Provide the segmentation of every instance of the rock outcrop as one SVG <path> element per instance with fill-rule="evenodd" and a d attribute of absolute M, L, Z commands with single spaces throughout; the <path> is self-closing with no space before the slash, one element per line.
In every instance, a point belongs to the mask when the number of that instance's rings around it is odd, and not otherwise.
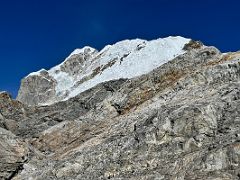
<path fill-rule="evenodd" d="M 0 127 L 0 179 L 10 179 L 12 178 L 20 172 L 23 168 L 24 163 L 28 160 L 28 154 L 29 150 L 27 144 L 22 141 L 9 131 L 6 130 Z"/>
<path fill-rule="evenodd" d="M 35 84 L 32 80 L 28 86 L 27 80 L 35 78 L 50 78 L 49 71 L 44 70 L 36 74 L 32 74 L 23 80 L 18 100 L 12 100 L 7 93 L 0 93 L 0 131 L 9 134 L 7 138 L 1 134 L 4 150 L 0 149 L 0 178 L 22 180 L 33 179 L 170 179 L 174 180 L 181 179 L 240 179 L 240 56 L 239 52 L 222 54 L 216 47 L 208 47 L 197 41 L 191 41 L 184 45 L 182 53 L 158 66 L 150 72 L 129 78 L 124 77 L 101 82 L 69 98 L 62 94 L 67 88 L 56 95 L 56 89 L 59 79 L 52 79 L 52 85 L 48 86 L 39 79 L 35 80 L 41 84 Z M 99 53 L 95 50 L 90 48 L 84 51 L 85 57 L 80 50 L 81 59 L 76 61 L 85 64 Z M 67 65 L 64 71 L 69 73 L 78 80 L 77 75 L 84 71 L 78 63 L 75 65 Z M 51 104 L 47 98 L 42 98 L 43 88 L 53 90 Z M 13 152 L 14 158 L 9 160 L 7 155 L 2 155 L 6 152 Z M 63 63 L 73 62 L 72 58 L 78 58 L 76 53 Z M 69 90 L 75 90 L 78 85 L 74 84 Z M 144 43 L 138 46 L 140 50 L 145 47 Z M 84 79 L 85 83 L 94 77 Z M 33 86 L 37 91 L 32 91 Z M 15 139 L 11 144 L 10 139 Z"/>

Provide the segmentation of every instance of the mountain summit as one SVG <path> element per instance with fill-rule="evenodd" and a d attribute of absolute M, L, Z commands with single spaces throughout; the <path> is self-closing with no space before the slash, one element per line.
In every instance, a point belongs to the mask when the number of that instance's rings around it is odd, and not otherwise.
<path fill-rule="evenodd" d="M 27 180 L 46 180 L 50 179 L 71 180 L 111 179 L 118 180 L 123 179 L 142 180 L 149 179 L 174 180 L 193 179 L 216 180 L 238 180 L 240 175 L 240 52 L 221 53 L 216 47 L 206 46 L 201 42 L 179 37 L 169 37 L 162 39 L 148 41 L 139 39 L 122 41 L 115 44 L 107 46 L 100 51 L 90 47 L 75 50 L 60 64 L 48 70 L 42 70 L 30 74 L 22 80 L 17 100 L 13 100 L 7 92 L 0 92 L 0 179 Z"/>
<path fill-rule="evenodd" d="M 189 43 L 190 39 L 186 39 L 182 37 L 168 37 L 166 38 L 149 41 L 139 39 L 131 40 L 125 40 L 112 45 L 108 45 L 98 52 L 96 49 L 89 47 L 85 47 L 81 49 L 77 49 L 70 54 L 65 60 L 64 62 L 54 67 L 48 71 L 44 69 L 30 74 L 22 80 L 22 84 L 17 99 L 30 105 L 51 104 L 59 101 L 66 100 L 103 82 L 124 78 L 131 78 L 146 74 L 165 63 L 186 52 L 183 48 L 185 44 Z"/>

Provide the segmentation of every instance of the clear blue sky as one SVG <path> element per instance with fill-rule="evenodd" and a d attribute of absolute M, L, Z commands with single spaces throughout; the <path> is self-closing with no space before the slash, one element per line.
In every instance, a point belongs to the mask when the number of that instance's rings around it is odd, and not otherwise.
<path fill-rule="evenodd" d="M 20 80 L 29 73 L 43 68 L 47 69 L 63 61 L 68 54 L 76 48 L 80 48 L 87 45 L 100 49 L 107 44 L 111 44 L 124 39 L 141 38 L 150 40 L 151 39 L 173 35 L 178 35 L 203 41 L 205 44 L 217 46 L 222 51 L 235 51 L 240 49 L 240 0 L 203 0 L 199 1 L 189 0 L 82 0 L 1 0 L 0 6 L 0 91 L 5 90 L 16 96 L 20 84 Z"/>

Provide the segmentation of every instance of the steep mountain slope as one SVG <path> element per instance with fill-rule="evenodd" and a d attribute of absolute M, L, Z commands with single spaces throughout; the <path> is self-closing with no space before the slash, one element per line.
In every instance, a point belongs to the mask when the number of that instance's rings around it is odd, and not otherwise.
<path fill-rule="evenodd" d="M 135 40 L 127 40 L 119 42 L 113 45 L 108 45 L 99 52 L 91 47 L 85 47 L 81 49 L 76 49 L 64 62 L 48 71 L 43 69 L 38 72 L 30 73 L 23 81 L 17 99 L 30 105 L 49 104 L 62 100 L 66 100 L 100 83 L 111 80 L 123 78 L 131 78 L 148 73 L 154 69 L 171 60 L 177 56 L 184 53 L 183 46 L 191 40 L 180 37 L 169 37 L 167 38 L 149 41 L 137 39 Z"/>
<path fill-rule="evenodd" d="M 30 75 L 24 79 L 18 98 L 23 102 L 12 100 L 7 93 L 0 93 L 0 131 L 8 135 L 1 139 L 0 152 L 7 153 L 6 149 L 11 149 L 12 156 L 0 156 L 0 178 L 6 179 L 137 179 L 239 179 L 240 175 L 240 58 L 240 52 L 223 54 L 214 47 L 208 47 L 198 42 L 178 37 L 176 38 L 166 38 L 174 41 L 178 39 L 187 40 L 183 44 L 173 43 L 166 47 L 172 49 L 161 51 L 161 55 L 151 54 L 140 55 L 133 59 L 129 56 L 128 62 L 145 62 L 146 66 L 156 63 L 150 69 L 141 71 L 137 68 L 124 71 L 125 76 L 128 72 L 130 77 L 124 76 L 119 71 L 119 79 L 115 76 L 109 79 L 100 78 L 104 71 L 118 73 L 123 61 L 103 69 L 101 73 L 86 79 L 81 77 L 89 72 L 85 69 L 93 66 L 92 60 L 99 62 L 107 58 L 105 65 L 113 59 L 110 54 L 96 58 L 97 51 L 88 47 L 76 51 L 61 64 L 48 71 L 43 70 Z M 84 50 L 86 57 L 82 65 L 64 65 L 73 62 L 72 57 L 81 55 Z M 67 76 L 73 78 L 73 83 L 68 83 L 65 78 L 58 78 L 51 74 L 57 69 L 61 75 L 65 71 L 63 67 L 68 70 Z M 14 138 L 20 145 L 21 153 L 8 145 Z M 125 52 L 133 52 L 137 44 L 126 48 L 119 58 L 124 56 Z M 157 43 L 155 48 L 154 53 L 159 52 L 162 47 Z M 60 94 L 55 92 L 59 84 L 63 83 Z M 88 82 L 95 82 L 94 78 L 100 82 L 89 85 L 82 85 Z M 44 92 L 50 91 L 53 90 L 48 99 Z M 44 79 L 48 82 L 52 80 L 53 84 L 46 85 Z M 7 167 L 3 162 L 11 162 Z M 166 51 L 169 55 L 163 55 Z M 69 93 L 64 94 L 67 89 Z M 79 84 L 75 85 L 80 80 Z"/>

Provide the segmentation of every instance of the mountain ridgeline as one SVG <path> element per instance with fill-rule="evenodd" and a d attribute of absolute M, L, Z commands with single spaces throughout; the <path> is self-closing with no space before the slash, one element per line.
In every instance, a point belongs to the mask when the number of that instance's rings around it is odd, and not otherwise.
<path fill-rule="evenodd" d="M 214 180 L 235 180 L 240 179 L 240 52 L 221 53 L 217 48 L 205 45 L 201 42 L 177 36 L 148 41 L 140 39 L 121 41 L 113 45 L 108 45 L 99 51 L 88 46 L 74 51 L 60 64 L 48 70 L 43 69 L 32 73 L 22 79 L 21 85 L 16 101 L 6 92 L 0 92 L 0 179 L 29 180 L 67 179 L 72 180 L 106 179 L 169 180 L 197 179 Z"/>

